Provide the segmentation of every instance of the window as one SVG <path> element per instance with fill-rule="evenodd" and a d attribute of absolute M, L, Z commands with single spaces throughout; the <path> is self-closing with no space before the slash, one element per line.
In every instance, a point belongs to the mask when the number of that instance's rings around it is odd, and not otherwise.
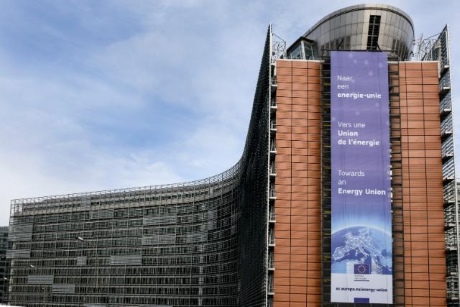
<path fill-rule="evenodd" d="M 368 39 L 367 42 L 367 50 L 377 50 L 379 49 L 378 42 L 379 32 L 380 26 L 381 16 L 377 15 L 371 15 L 369 19 Z"/>

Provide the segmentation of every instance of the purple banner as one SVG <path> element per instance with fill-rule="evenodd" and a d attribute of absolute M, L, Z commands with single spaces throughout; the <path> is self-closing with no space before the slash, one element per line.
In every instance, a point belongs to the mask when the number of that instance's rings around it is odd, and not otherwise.
<path fill-rule="evenodd" d="M 331 52 L 331 233 L 331 302 L 392 304 L 392 249 L 391 194 L 388 79 L 388 66 L 386 52 L 343 52 Z"/>

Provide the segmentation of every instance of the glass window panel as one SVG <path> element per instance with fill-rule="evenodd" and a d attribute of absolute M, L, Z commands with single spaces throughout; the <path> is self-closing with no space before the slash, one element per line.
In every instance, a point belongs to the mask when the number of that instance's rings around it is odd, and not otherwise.
<path fill-rule="evenodd" d="M 353 14 L 351 13 L 347 13 L 346 16 L 346 23 L 349 24 L 353 21 L 352 16 L 353 18 Z"/>

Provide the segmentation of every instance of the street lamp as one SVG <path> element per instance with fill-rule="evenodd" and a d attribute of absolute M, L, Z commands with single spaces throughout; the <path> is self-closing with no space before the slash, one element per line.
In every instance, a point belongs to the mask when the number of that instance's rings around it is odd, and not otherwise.
<path fill-rule="evenodd" d="M 95 287 L 96 291 L 96 294 L 98 294 L 98 280 L 99 272 L 98 267 L 97 250 L 97 246 L 90 241 L 85 240 L 83 237 L 79 236 L 78 235 L 75 239 L 81 242 L 87 243 L 89 245 L 94 248 L 95 248 L 96 252 L 95 262 L 96 270 L 96 283 Z"/>

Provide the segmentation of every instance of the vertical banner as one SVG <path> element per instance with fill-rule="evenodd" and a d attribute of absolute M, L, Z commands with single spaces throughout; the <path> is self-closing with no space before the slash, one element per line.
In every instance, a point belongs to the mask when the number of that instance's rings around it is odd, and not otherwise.
<path fill-rule="evenodd" d="M 392 280 L 392 236 L 391 213 L 390 133 L 388 72 L 387 55 L 383 52 L 344 52 L 336 51 L 331 53 L 331 276 L 331 302 L 392 304 L 393 291 Z"/>

